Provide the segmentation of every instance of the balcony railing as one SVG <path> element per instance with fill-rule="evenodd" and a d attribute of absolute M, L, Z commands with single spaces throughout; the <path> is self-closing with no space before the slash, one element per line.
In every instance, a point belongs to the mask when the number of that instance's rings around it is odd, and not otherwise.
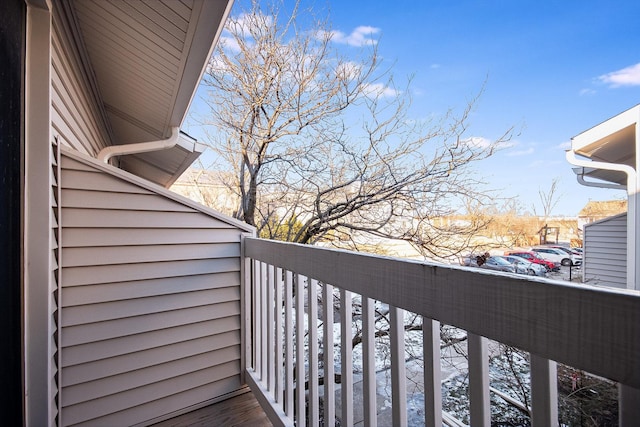
<path fill-rule="evenodd" d="M 615 381 L 635 396 L 640 383 L 640 295 L 633 291 L 613 290 L 457 267 L 422 263 L 308 246 L 246 238 L 244 242 L 244 300 L 246 380 L 275 425 L 317 426 L 322 418 L 326 426 L 339 417 L 342 427 L 354 424 L 353 327 L 361 328 L 362 356 L 362 406 L 364 426 L 377 425 L 376 336 L 374 304 L 388 306 L 392 425 L 408 425 L 404 318 L 408 312 L 421 316 L 424 396 L 424 422 L 426 426 L 465 425 L 442 409 L 440 325 L 449 325 L 467 331 L 470 426 L 490 426 L 489 339 L 530 353 L 531 403 L 526 409 L 534 426 L 558 425 L 558 408 L 556 362 Z M 340 322 L 338 352 L 334 352 L 334 319 Z M 353 300 L 359 301 L 358 322 L 354 323 Z M 333 359 L 339 353 L 339 376 Z"/>

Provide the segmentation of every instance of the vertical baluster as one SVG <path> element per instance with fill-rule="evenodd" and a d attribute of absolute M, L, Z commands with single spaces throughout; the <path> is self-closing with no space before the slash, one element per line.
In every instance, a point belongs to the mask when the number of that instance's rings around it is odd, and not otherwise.
<path fill-rule="evenodd" d="M 352 293 L 341 289 L 340 293 L 341 295 L 341 402 L 342 406 L 341 425 L 347 427 L 353 426 L 353 366 L 352 343 Z"/>
<path fill-rule="evenodd" d="M 319 407 L 318 368 L 318 338 L 317 329 L 318 309 L 317 290 L 318 282 L 314 279 L 309 279 L 307 292 L 308 298 L 308 343 L 309 359 L 309 397 L 308 401 L 309 411 L 309 426 L 315 426 L 319 424 Z"/>
<path fill-rule="evenodd" d="M 267 335 L 266 356 L 267 360 L 267 380 L 266 382 L 269 392 L 273 393 L 275 388 L 275 335 L 274 326 L 275 320 L 274 305 L 274 293 L 275 289 L 274 278 L 274 266 L 270 265 L 267 265 L 266 296 L 266 304 L 265 306 L 267 317 L 266 321 Z"/>
<path fill-rule="evenodd" d="M 275 386 L 274 390 L 275 394 L 275 400 L 278 404 L 282 404 L 283 400 L 283 312 L 282 285 L 283 287 L 282 269 L 278 268 L 274 268 L 275 298 L 275 308 L 274 306 L 275 323 Z"/>
<path fill-rule="evenodd" d="M 294 418 L 294 362 L 294 350 L 293 341 L 294 335 L 293 320 L 293 277 L 292 272 L 286 270 L 285 279 L 285 297 L 284 301 L 285 305 L 285 361 L 286 365 L 285 374 L 286 383 L 285 390 L 285 413 L 292 421 Z"/>
<path fill-rule="evenodd" d="M 372 427 L 377 426 L 376 382 L 375 351 L 375 304 L 374 300 L 362 296 L 363 344 L 363 369 L 364 425 Z"/>
<path fill-rule="evenodd" d="M 253 339 L 251 331 L 251 303 L 252 299 L 251 292 L 252 281 L 251 266 L 252 263 L 251 258 L 244 256 L 245 250 L 244 251 L 245 240 L 243 236 L 241 243 L 241 293 L 240 297 L 241 303 L 241 346 L 241 383 L 246 384 L 247 382 L 245 373 L 247 368 L 252 367 L 252 358 Z"/>
<path fill-rule="evenodd" d="M 325 426 L 335 426 L 335 391 L 334 378 L 335 374 L 334 363 L 334 332 L 333 328 L 334 324 L 333 299 L 333 286 L 326 283 L 323 287 L 323 354 L 324 376 L 324 418 Z"/>
<path fill-rule="evenodd" d="M 390 329 L 391 359 L 392 391 L 392 409 L 393 425 L 403 426 L 407 425 L 406 375 L 405 363 L 404 328 L 404 310 L 389 305 L 390 317 Z"/>
<path fill-rule="evenodd" d="M 263 384 L 267 385 L 268 369 L 267 363 L 268 361 L 267 357 L 268 347 L 267 329 L 269 326 L 267 322 L 267 314 L 268 310 L 267 297 L 267 267 L 266 263 L 261 263 L 260 278 L 260 310 L 261 316 L 260 325 L 261 323 L 260 333 L 262 342 L 261 351 L 261 366 L 260 370 L 261 374 L 260 378 Z"/>
<path fill-rule="evenodd" d="M 530 353 L 531 389 L 531 406 L 532 414 L 531 421 L 533 427 L 554 426 L 558 425 L 558 415 L 557 376 L 557 371 L 555 362 Z"/>
<path fill-rule="evenodd" d="M 484 337 L 468 332 L 468 351 L 469 385 L 470 413 L 471 426 L 480 426 L 489 427 L 491 415 L 490 410 L 489 377 L 488 342 Z"/>
<path fill-rule="evenodd" d="M 304 282 L 305 278 L 297 272 L 295 276 L 296 324 L 296 414 L 296 427 L 304 427 L 306 414 L 305 405 L 305 371 L 304 366 L 305 362 L 304 345 L 305 328 L 304 327 Z"/>
<path fill-rule="evenodd" d="M 254 275 L 252 294 L 253 292 L 253 333 L 255 345 L 253 351 L 253 368 L 259 379 L 262 375 L 260 370 L 261 366 L 261 361 L 260 357 L 262 353 L 261 328 L 261 309 L 260 311 L 261 298 L 260 294 L 261 284 L 260 280 L 261 276 L 261 262 L 257 261 L 254 261 L 253 277 Z"/>
<path fill-rule="evenodd" d="M 425 420 L 425 427 L 438 427 L 442 426 L 442 406 L 441 373 L 440 328 L 440 322 L 427 318 L 423 317 L 423 351 L 424 373 Z"/>

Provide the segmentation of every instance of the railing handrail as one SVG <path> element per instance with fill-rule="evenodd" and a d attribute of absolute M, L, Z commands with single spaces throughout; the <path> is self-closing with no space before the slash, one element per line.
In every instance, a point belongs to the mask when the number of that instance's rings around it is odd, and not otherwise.
<path fill-rule="evenodd" d="M 425 263 L 346 251 L 251 238 L 245 238 L 244 256 L 295 272 L 368 297 L 524 350 L 545 358 L 569 365 L 640 389 L 640 366 L 637 362 L 640 351 L 640 293 L 636 291 L 610 289 L 543 279 L 496 273 L 462 267 Z"/>

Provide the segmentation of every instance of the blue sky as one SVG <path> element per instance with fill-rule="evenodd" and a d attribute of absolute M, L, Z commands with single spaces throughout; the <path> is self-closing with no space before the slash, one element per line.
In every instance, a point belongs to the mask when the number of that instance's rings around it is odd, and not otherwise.
<path fill-rule="evenodd" d="M 441 114 L 449 108 L 460 109 L 486 85 L 472 117 L 469 136 L 493 139 L 513 125 L 519 132 L 508 148 L 477 165 L 477 171 L 493 189 L 499 189 L 503 197 L 515 197 L 530 211 L 533 204 L 541 212 L 538 190 L 548 191 L 553 179 L 558 178 L 560 199 L 552 215 L 576 215 L 589 200 L 603 200 L 625 197 L 624 192 L 584 187 L 578 184 L 564 155 L 572 137 L 640 102 L 640 1 L 481 1 L 395 1 L 334 0 L 307 2 L 317 8 L 328 8 L 337 43 L 347 52 L 372 38 L 377 40 L 379 52 L 399 83 L 412 75 L 412 113 L 418 118 Z"/>

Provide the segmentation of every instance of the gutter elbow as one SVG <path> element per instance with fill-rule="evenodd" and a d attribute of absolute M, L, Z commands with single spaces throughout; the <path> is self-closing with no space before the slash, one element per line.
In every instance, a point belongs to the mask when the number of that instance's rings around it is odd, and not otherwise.
<path fill-rule="evenodd" d="M 171 134 L 169 138 L 160 140 L 133 144 L 120 145 L 116 145 L 104 148 L 98 154 L 97 159 L 105 163 L 109 163 L 109 160 L 113 157 L 124 155 L 155 151 L 163 150 L 172 148 L 177 145 L 180 133 L 179 127 L 171 127 Z"/>
<path fill-rule="evenodd" d="M 566 160 L 572 165 L 581 167 L 583 169 L 582 173 L 577 173 L 578 182 L 584 185 L 596 187 L 609 188 L 626 188 L 629 193 L 635 193 L 636 189 L 635 179 L 636 181 L 636 170 L 631 166 L 624 164 L 612 163 L 580 159 L 578 158 L 573 150 L 567 150 L 565 153 Z M 589 182 L 584 179 L 584 169 L 598 169 L 623 172 L 627 177 L 627 182 L 626 186 L 612 184 Z"/>

